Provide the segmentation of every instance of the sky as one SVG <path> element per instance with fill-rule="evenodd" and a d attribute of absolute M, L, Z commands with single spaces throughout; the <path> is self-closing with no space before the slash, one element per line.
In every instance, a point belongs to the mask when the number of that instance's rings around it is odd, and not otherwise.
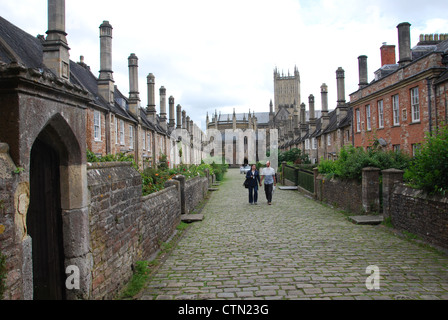
<path fill-rule="evenodd" d="M 156 89 L 165 86 L 168 97 L 173 96 L 196 124 L 204 130 L 206 113 L 212 115 L 215 111 L 232 114 L 234 107 L 238 113 L 257 112 L 268 112 L 270 100 L 274 100 L 273 68 L 292 73 L 296 65 L 300 72 L 302 101 L 308 106 L 308 97 L 313 93 L 317 111 L 321 107 L 320 88 L 324 82 L 329 86 L 329 109 L 335 108 L 337 99 L 336 70 L 341 66 L 346 72 L 346 99 L 359 88 L 358 57 L 367 54 L 369 82 L 374 78 L 374 72 L 381 67 L 380 48 L 384 42 L 395 45 L 398 62 L 398 34 L 396 26 L 403 21 L 411 23 L 411 48 L 417 44 L 420 34 L 448 33 L 448 0 L 429 0 L 424 2 L 415 0 L 231 0 L 224 1 L 208 0 L 136 0 L 132 1 L 112 0 L 66 0 L 66 28 L 71 60 L 78 62 L 82 54 L 94 74 L 98 77 L 100 64 L 99 41 L 99 25 L 107 19 L 113 27 L 113 66 L 115 83 L 124 95 L 129 94 L 128 57 L 133 52 L 139 57 L 139 88 L 142 107 L 147 105 L 146 77 L 150 72 L 156 76 Z M 47 32 L 47 0 L 0 0 L 0 15 L 33 36 Z M 159 97 L 157 93 L 156 102 L 159 111 Z"/>

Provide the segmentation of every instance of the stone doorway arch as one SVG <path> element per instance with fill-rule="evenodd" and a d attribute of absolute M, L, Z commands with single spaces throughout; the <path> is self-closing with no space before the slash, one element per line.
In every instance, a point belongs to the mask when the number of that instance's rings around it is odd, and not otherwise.
<path fill-rule="evenodd" d="M 91 276 L 90 271 L 91 267 L 89 249 L 89 223 L 87 199 L 87 188 L 86 165 L 80 144 L 70 126 L 61 114 L 57 113 L 47 123 L 35 139 L 31 152 L 30 165 L 30 205 L 27 216 L 27 229 L 32 239 L 33 283 L 35 299 L 86 299 L 90 296 Z M 65 269 L 74 266 L 79 270 L 79 289 L 67 289 Z"/>

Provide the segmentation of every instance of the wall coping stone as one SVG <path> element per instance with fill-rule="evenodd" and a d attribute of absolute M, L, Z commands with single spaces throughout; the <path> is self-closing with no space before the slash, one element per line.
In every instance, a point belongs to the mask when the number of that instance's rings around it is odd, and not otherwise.
<path fill-rule="evenodd" d="M 397 185 L 396 183 L 393 193 L 395 194 L 399 194 L 410 197 L 431 201 L 439 202 L 448 204 L 448 196 L 436 195 L 430 195 L 428 194 L 424 191 L 420 189 L 415 189 L 410 187 L 403 183 L 398 183 Z"/>
<path fill-rule="evenodd" d="M 122 167 L 130 167 L 132 166 L 132 162 L 98 162 L 96 163 L 87 163 L 87 170 L 101 169 L 105 168 Z"/>

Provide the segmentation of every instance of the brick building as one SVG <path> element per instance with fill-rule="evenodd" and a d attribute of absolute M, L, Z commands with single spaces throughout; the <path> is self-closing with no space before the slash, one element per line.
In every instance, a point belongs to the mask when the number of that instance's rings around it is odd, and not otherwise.
<path fill-rule="evenodd" d="M 401 151 L 413 155 L 424 139 L 426 133 L 432 133 L 443 122 L 447 123 L 448 108 L 446 101 L 448 78 L 448 35 L 421 35 L 419 43 L 411 50 L 410 41 L 410 23 L 402 23 L 398 25 L 399 45 L 399 60 L 397 64 L 395 54 L 395 46 L 385 44 L 380 48 L 382 65 L 375 73 L 375 78 L 369 83 L 367 77 L 367 56 L 359 56 L 359 90 L 350 95 L 350 103 L 353 113 L 354 147 L 368 148 L 376 141 L 387 150 Z"/>

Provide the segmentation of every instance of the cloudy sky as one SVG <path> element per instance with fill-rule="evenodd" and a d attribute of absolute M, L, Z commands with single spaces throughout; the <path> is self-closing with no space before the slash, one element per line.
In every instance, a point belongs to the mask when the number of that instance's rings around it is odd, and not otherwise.
<path fill-rule="evenodd" d="M 336 105 L 336 69 L 341 66 L 346 72 L 346 98 L 358 88 L 358 55 L 368 55 L 369 81 L 373 79 L 373 74 L 380 66 L 380 48 L 383 42 L 397 45 L 397 60 L 398 56 L 398 38 L 396 26 L 405 21 L 411 23 L 411 46 L 415 46 L 421 33 L 448 33 L 448 0 L 429 0 L 424 2 L 415 0 L 230 0 L 225 1 L 207 0 L 136 0 L 132 1 L 114 0 L 66 0 L 66 27 L 72 60 L 79 61 L 79 56 L 83 55 L 94 74 L 99 75 L 99 25 L 106 19 L 113 25 L 113 60 L 114 78 L 120 90 L 127 95 L 129 90 L 127 59 L 131 52 L 139 57 L 139 89 L 143 107 L 147 105 L 146 88 L 146 76 L 152 72 L 156 77 L 156 87 L 166 86 L 168 96 L 175 96 L 176 104 L 181 104 L 196 124 L 204 126 L 206 112 L 213 113 L 215 109 L 224 113 L 231 112 L 235 107 L 239 113 L 251 110 L 262 112 L 269 111 L 269 102 L 273 97 L 273 71 L 276 66 L 286 73 L 297 65 L 301 75 L 301 88 L 302 100 L 307 104 L 309 94 L 316 96 L 316 108 L 320 109 L 320 86 L 325 82 L 329 87 L 330 109 Z M 32 35 L 44 34 L 47 29 L 47 0 L 0 0 L 0 15 Z"/>

